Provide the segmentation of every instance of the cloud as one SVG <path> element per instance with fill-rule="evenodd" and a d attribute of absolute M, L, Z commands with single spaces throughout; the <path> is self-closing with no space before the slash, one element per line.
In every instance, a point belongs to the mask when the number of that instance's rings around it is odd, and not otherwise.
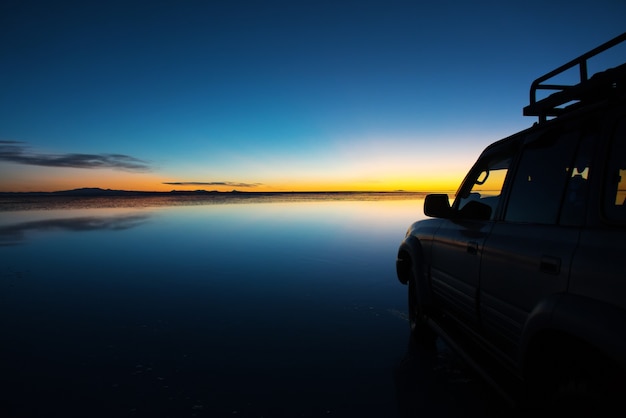
<path fill-rule="evenodd" d="M 16 141 L 0 141 L 0 161 L 6 161 L 19 164 L 52 167 L 59 167 L 82 168 L 86 169 L 109 168 L 125 171 L 142 172 L 150 171 L 150 166 L 146 162 L 130 156 L 122 154 L 82 154 L 78 153 L 58 154 L 41 154 L 30 152 L 24 143 Z"/>
<path fill-rule="evenodd" d="M 260 186 L 263 183 L 251 183 L 229 182 L 202 182 L 191 181 L 187 182 L 167 182 L 161 183 L 168 185 L 191 186 L 218 186 L 239 187 L 246 187 L 251 188 Z"/>

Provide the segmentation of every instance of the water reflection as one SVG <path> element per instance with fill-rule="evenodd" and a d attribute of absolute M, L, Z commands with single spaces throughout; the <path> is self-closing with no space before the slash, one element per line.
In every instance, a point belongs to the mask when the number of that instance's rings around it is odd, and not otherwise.
<path fill-rule="evenodd" d="M 522 417 L 482 380 L 472 373 L 452 351 L 439 339 L 425 343 L 409 337 L 405 355 L 394 370 L 394 381 L 397 389 L 398 409 L 399 416 L 404 418 L 423 417 L 453 418 L 458 417 L 479 418 L 494 417 Z"/>
<path fill-rule="evenodd" d="M 14 223 L 5 225 L 0 225 L 0 246 L 18 244 L 24 240 L 28 232 L 37 231 L 58 230 L 78 232 L 82 231 L 105 230 L 126 230 L 140 225 L 147 221 L 150 216 L 148 213 L 134 214 L 126 214 L 110 216 L 85 216 L 70 218 L 59 218 L 45 219 Z"/>
<path fill-rule="evenodd" d="M 0 393 L 0 416 L 23 417 L 41 416 L 142 417 L 179 416 L 396 416 L 416 405 L 428 412 L 420 416 L 437 416 L 438 406 L 419 397 L 439 400 L 465 393 L 461 383 L 458 392 L 448 392 L 447 378 L 460 376 L 445 356 L 407 349 L 406 290 L 395 278 L 395 252 L 407 226 L 421 215 L 422 200 L 354 201 L 343 200 L 154 207 L 130 211 L 126 209 L 15 212 L 1 218 L 0 235 L 4 241 L 23 244 L 0 246 L 0 322 L 0 368 L 8 388 Z"/>

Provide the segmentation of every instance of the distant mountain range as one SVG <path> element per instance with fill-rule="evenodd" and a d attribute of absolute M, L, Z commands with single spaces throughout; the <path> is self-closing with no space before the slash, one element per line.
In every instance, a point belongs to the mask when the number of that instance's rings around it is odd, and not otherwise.
<path fill-rule="evenodd" d="M 400 189 L 392 192 L 354 192 L 350 191 L 330 192 L 325 192 L 321 191 L 317 192 L 243 192 L 235 190 L 227 192 L 200 190 L 189 191 L 187 190 L 173 190 L 168 192 L 148 191 L 138 191 L 116 190 L 97 188 L 77 188 L 79 189 L 49 192 L 0 192 L 0 197 L 7 196 L 63 196 L 86 197 L 97 197 L 101 196 L 105 197 L 118 196 L 147 196 L 170 195 L 191 196 L 219 194 L 265 195 L 294 194 L 350 194 L 377 193 L 381 194 L 390 193 L 406 193 Z"/>
<path fill-rule="evenodd" d="M 96 188 L 80 188 L 78 189 L 49 192 L 0 192 L 0 196 L 12 196 L 17 195 L 22 196 L 26 195 L 33 196 L 69 196 L 86 197 L 109 196 L 138 196 L 161 195 L 170 195 L 174 194 L 179 195 L 195 195 L 206 194 L 229 193 L 241 193 L 235 190 L 230 192 L 208 191 L 204 190 L 184 191 L 173 190 L 168 192 L 146 191 L 138 191 L 116 190 Z"/>

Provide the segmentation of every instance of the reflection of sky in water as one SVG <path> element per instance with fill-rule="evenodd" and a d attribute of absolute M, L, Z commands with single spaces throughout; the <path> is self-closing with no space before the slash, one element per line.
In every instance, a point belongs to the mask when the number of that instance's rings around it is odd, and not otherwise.
<path fill-rule="evenodd" d="M 109 414 L 121 409 L 167 408 L 166 398 L 180 407 L 216 412 L 238 408 L 267 411 L 281 402 L 297 416 L 310 408 L 354 408 L 357 399 L 362 410 L 383 412 L 394 407 L 392 369 L 406 349 L 405 290 L 395 279 L 395 253 L 408 225 L 422 216 L 420 200 L 360 202 L 356 201 L 237 204 L 126 209 L 5 212 L 0 223 L 0 237 L 13 245 L 0 246 L 2 265 L 0 272 L 3 361 L 10 359 L 9 374 L 28 381 L 36 395 L 83 402 L 109 399 Z M 24 400 L 20 394 L 12 394 L 15 405 Z M 153 406 L 136 405 L 142 399 Z M 69 396 L 64 390 L 79 391 Z"/>

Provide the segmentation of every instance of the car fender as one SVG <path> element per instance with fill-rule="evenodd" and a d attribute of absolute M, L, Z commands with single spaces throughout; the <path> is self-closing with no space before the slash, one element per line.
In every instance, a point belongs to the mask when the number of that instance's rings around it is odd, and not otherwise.
<path fill-rule="evenodd" d="M 409 229 L 398 250 L 398 256 L 396 262 L 396 270 L 398 278 L 402 284 L 407 284 L 409 276 L 406 263 L 410 261 L 411 263 L 419 263 L 423 266 L 429 265 L 432 242 L 434 234 L 439 228 L 441 224 L 441 219 L 428 219 L 415 222 Z M 409 255 L 410 260 L 403 260 L 403 254 Z"/>
<path fill-rule="evenodd" d="M 413 273 L 413 268 L 415 265 L 419 265 L 423 263 L 423 249 L 419 239 L 412 235 L 408 235 L 401 244 L 398 250 L 398 255 L 396 261 L 396 271 L 399 281 L 403 284 L 407 284 Z"/>
<path fill-rule="evenodd" d="M 407 284 L 409 279 L 415 277 L 415 285 L 416 296 L 418 304 L 426 309 L 432 305 L 432 292 L 430 282 L 430 254 L 433 236 L 441 224 L 441 219 L 427 219 L 413 224 L 399 248 L 396 263 L 397 276 L 401 283 Z"/>

